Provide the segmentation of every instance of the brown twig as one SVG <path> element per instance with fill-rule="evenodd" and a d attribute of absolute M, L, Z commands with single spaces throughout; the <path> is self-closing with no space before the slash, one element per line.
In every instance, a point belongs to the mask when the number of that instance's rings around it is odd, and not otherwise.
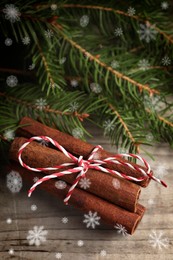
<path fill-rule="evenodd" d="M 49 113 L 60 114 L 58 115 L 64 116 L 62 115 L 72 116 L 72 115 L 77 117 L 80 121 L 83 121 L 83 119 L 89 117 L 89 114 L 85 113 L 79 114 L 77 111 L 73 112 L 63 112 L 59 110 L 55 110 L 50 108 L 47 106 L 46 106 L 41 109 Z M 36 105 L 34 105 L 26 101 L 21 100 L 17 98 L 7 95 L 6 93 L 0 92 L 0 96 L 2 96 L 16 103 L 21 104 L 34 109 L 36 110 L 40 110 L 40 108 Z"/>

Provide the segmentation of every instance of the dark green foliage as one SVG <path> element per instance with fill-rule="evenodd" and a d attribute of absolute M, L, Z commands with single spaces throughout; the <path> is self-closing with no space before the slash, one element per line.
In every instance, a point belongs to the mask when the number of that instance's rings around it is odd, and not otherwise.
<path fill-rule="evenodd" d="M 108 136 L 113 144 L 127 149 L 131 152 L 138 152 L 139 144 L 150 145 L 155 141 L 166 141 L 173 147 L 173 131 L 172 104 L 169 100 L 172 94 L 173 52 L 173 19 L 172 14 L 173 8 L 172 3 L 168 2 L 169 7 L 165 10 L 160 7 L 162 2 L 146 0 L 141 3 L 137 1 L 79 1 L 35 1 L 21 1 L 15 1 L 15 6 L 19 8 L 20 14 L 20 21 L 12 22 L 5 18 L 4 8 L 7 8 L 6 1 L 0 1 L 1 15 L 0 23 L 3 39 L 10 36 L 16 40 L 17 44 L 21 44 L 23 38 L 27 36 L 30 38 L 30 44 L 24 48 L 23 67 L 23 75 L 18 71 L 16 75 L 21 83 L 14 87 L 7 87 L 6 80 L 7 76 L 15 74 L 11 67 L 5 69 L 1 68 L 0 117 L 0 132 L 2 140 L 6 129 L 16 129 L 22 116 L 29 116 L 71 134 L 75 128 L 82 129 L 83 133 L 87 133 L 82 121 L 89 120 L 103 128 L 103 133 Z M 89 23 L 85 26 L 81 26 L 81 18 L 84 14 L 89 17 Z M 146 35 L 142 39 L 143 33 L 142 29 L 151 30 L 151 35 L 148 41 Z M 36 68 L 32 71 L 27 71 L 27 64 L 31 63 L 31 59 Z M 129 15 L 129 7 L 135 8 L 135 15 Z M 122 35 L 118 36 L 114 30 L 122 29 Z M 44 103 L 41 108 L 37 105 L 40 100 Z M 167 63 L 162 62 L 164 58 L 168 58 Z M 56 4 L 57 8 L 50 6 Z"/>

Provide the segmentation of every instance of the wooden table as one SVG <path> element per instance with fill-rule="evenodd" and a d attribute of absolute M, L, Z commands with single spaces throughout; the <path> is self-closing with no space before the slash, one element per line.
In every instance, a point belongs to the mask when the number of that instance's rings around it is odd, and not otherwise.
<path fill-rule="evenodd" d="M 133 236 L 123 236 L 117 233 L 116 229 L 111 229 L 102 223 L 94 229 L 88 229 L 83 221 L 85 215 L 70 206 L 65 206 L 62 202 L 58 201 L 42 191 L 37 191 L 28 199 L 27 194 L 30 185 L 24 183 L 20 193 L 12 193 L 6 186 L 6 178 L 1 177 L 0 186 L 0 259 L 26 259 L 41 260 L 45 259 L 80 260 L 97 260 L 101 259 L 120 260 L 139 260 L 150 260 L 173 260 L 173 159 L 173 150 L 164 144 L 157 144 L 150 148 L 146 148 L 156 157 L 154 162 L 141 152 L 141 153 L 151 164 L 154 171 L 160 175 L 164 175 L 163 179 L 167 182 L 169 188 L 165 188 L 158 184 L 152 181 L 147 189 L 143 189 L 139 202 L 148 208 L 141 222 Z M 34 226 L 42 227 L 43 237 L 46 237 L 46 241 L 42 242 L 40 246 L 29 245 L 29 240 L 26 239 L 29 231 L 33 230 Z M 108 140 L 103 137 L 100 130 L 92 127 L 93 139 L 89 140 L 92 144 L 100 144 L 106 149 L 112 151 L 116 151 L 115 147 L 111 147 Z"/>

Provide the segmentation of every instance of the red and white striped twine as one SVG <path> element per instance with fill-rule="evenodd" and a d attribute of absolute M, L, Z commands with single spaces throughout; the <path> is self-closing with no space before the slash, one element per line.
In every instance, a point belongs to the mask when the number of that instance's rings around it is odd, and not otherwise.
<path fill-rule="evenodd" d="M 75 168 L 70 168 L 70 169 L 59 172 L 44 176 L 44 177 L 39 179 L 29 190 L 28 195 L 30 197 L 32 193 L 38 185 L 48 180 L 62 176 L 68 174 L 79 173 L 76 178 L 69 190 L 64 201 L 65 204 L 67 204 L 75 188 L 79 182 L 81 178 L 85 177 L 85 173 L 90 169 L 95 169 L 107 173 L 111 173 L 128 180 L 140 182 L 144 180 L 148 177 L 152 179 L 166 187 L 167 187 L 166 183 L 152 175 L 151 174 L 151 169 L 149 164 L 143 158 L 138 155 L 134 154 L 118 154 L 115 156 L 100 160 L 92 159 L 99 149 L 104 149 L 98 144 L 93 150 L 89 156 L 87 160 L 84 160 L 82 155 L 78 158 L 66 151 L 67 150 L 58 143 L 58 142 L 47 136 L 36 136 L 31 138 L 21 146 L 18 152 L 18 159 L 21 165 L 25 168 L 29 170 L 37 172 L 54 170 L 61 169 L 67 166 L 72 166 Z M 56 166 L 52 167 L 40 168 L 34 168 L 27 165 L 22 161 L 21 156 L 24 149 L 29 144 L 34 140 L 39 141 L 44 140 L 53 144 L 57 148 L 65 155 L 73 161 L 72 163 L 66 163 Z M 115 170 L 100 166 L 107 163 L 113 163 L 125 166 L 138 171 L 142 173 L 145 176 L 136 178 L 131 176 L 129 176 L 125 173 L 121 173 Z M 134 166 L 127 162 L 121 162 L 116 159 L 119 157 L 125 157 L 123 156 L 139 159 L 146 167 L 147 172 L 138 166 L 134 164 Z"/>

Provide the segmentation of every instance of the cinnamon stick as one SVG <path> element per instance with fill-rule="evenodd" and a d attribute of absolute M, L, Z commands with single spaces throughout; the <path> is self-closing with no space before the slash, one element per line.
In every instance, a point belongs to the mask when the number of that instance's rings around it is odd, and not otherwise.
<path fill-rule="evenodd" d="M 90 210 L 92 213 L 97 212 L 97 216 L 101 216 L 100 222 L 103 221 L 109 225 L 113 227 L 117 224 L 122 225 L 126 229 L 129 234 L 133 234 L 135 230 L 143 216 L 146 208 L 139 204 L 137 206 L 137 212 L 133 213 L 121 208 L 106 201 L 94 195 L 80 189 L 76 188 L 73 193 L 69 201 L 69 204 L 83 211 L 88 214 Z M 70 187 L 68 184 L 64 189 L 58 189 L 55 187 L 56 181 L 53 179 L 43 183 L 38 187 L 53 195 L 57 198 L 64 199 Z M 23 179 L 32 184 L 33 180 L 36 176 L 40 178 L 42 177 L 41 173 L 37 173 L 29 171 L 22 167 L 18 164 L 12 163 L 11 169 L 19 172 Z"/>
<path fill-rule="evenodd" d="M 20 122 L 21 127 L 17 129 L 17 133 L 21 136 L 27 137 L 43 135 L 48 136 L 57 141 L 67 150 L 73 154 L 77 155 L 81 155 L 86 159 L 87 159 L 89 155 L 94 148 L 94 146 L 93 145 L 76 138 L 60 131 L 49 127 L 28 117 L 24 117 Z M 126 173 L 128 175 L 135 177 L 143 177 L 142 173 L 138 171 L 122 165 L 116 164 L 112 164 L 108 163 L 108 168 L 116 170 L 122 173 Z M 116 154 L 111 153 L 105 150 L 100 150 L 98 153 L 99 159 L 104 159 L 108 157 L 115 156 Z M 140 182 L 137 182 L 137 184 L 143 187 L 145 187 L 149 185 L 150 179 L 148 176 L 146 179 Z M 131 164 L 132 165 L 137 165 L 133 163 L 121 158 L 117 158 L 118 161 L 123 162 L 127 162 Z M 147 171 L 145 167 L 139 166 L 145 171 Z"/>
<path fill-rule="evenodd" d="M 86 174 L 86 176 L 90 181 L 91 184 L 88 188 L 88 192 L 92 193 L 110 202 L 126 209 L 132 212 L 136 212 L 137 208 L 137 202 L 139 197 L 140 191 L 140 186 L 121 178 L 114 176 L 114 177 L 106 173 L 91 169 L 89 169 Z M 32 142 L 27 146 L 26 146 L 22 154 L 22 158 L 25 163 L 31 167 L 37 168 L 39 167 L 43 168 L 47 167 L 51 167 L 65 163 L 73 162 L 72 160 L 65 156 L 62 152 L 43 146 L 36 142 Z M 18 161 L 18 156 L 17 156 L 19 148 L 28 140 L 20 136 L 20 138 L 15 138 L 11 146 L 10 151 L 10 158 L 13 160 Z M 78 174 L 79 173 L 74 173 L 72 174 L 62 176 L 58 178 L 72 184 L 73 183 Z M 50 174 L 59 171 L 57 170 L 55 171 L 46 171 L 45 174 Z M 65 170 L 72 167 L 70 166 L 60 170 Z M 79 183 L 77 187 L 80 187 Z"/>

